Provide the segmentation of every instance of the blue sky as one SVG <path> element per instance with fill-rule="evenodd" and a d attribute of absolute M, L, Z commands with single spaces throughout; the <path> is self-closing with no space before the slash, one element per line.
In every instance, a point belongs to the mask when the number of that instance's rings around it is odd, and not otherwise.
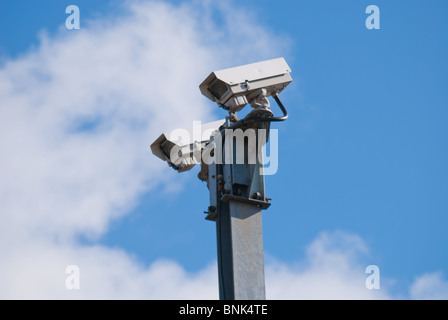
<path fill-rule="evenodd" d="M 267 262 L 278 261 L 291 266 L 300 266 L 306 261 L 309 247 L 322 233 L 356 235 L 369 250 L 356 256 L 355 268 L 362 274 L 367 265 L 377 264 L 384 280 L 382 287 L 390 297 L 410 297 L 409 288 L 424 274 L 439 274 L 439 285 L 447 286 L 448 260 L 446 253 L 448 217 L 448 90 L 448 45 L 445 13 L 448 7 L 445 1 L 351 1 L 347 0 L 281 1 L 250 0 L 223 4 L 243 16 L 232 31 L 222 8 L 212 9 L 215 32 L 224 32 L 227 37 L 239 37 L 241 32 L 247 41 L 254 41 L 253 49 L 260 49 L 251 56 L 251 42 L 246 43 L 240 47 L 230 39 L 212 45 L 236 55 L 236 60 L 209 57 L 191 87 L 198 87 L 200 78 L 218 67 L 228 67 L 283 55 L 291 68 L 294 82 L 280 95 L 290 114 L 288 121 L 272 125 L 279 130 L 279 169 L 276 175 L 266 177 L 267 192 L 273 204 L 263 215 L 264 248 Z M 122 250 L 149 268 L 160 259 L 175 261 L 189 273 L 198 273 L 216 260 L 215 224 L 205 220 L 203 212 L 208 206 L 208 189 L 197 178 L 198 167 L 181 175 L 162 166 L 163 176 L 150 188 L 140 188 L 118 216 L 111 215 L 93 237 L 90 231 L 77 233 L 74 241 L 85 247 L 94 246 Z M 99 31 L 92 21 L 119 23 L 124 15 L 121 1 L 21 1 L 2 1 L 0 8 L 0 58 L 3 66 L 28 56 L 42 46 L 38 36 L 44 30 L 48 38 L 67 42 L 77 32 Z M 198 90 L 188 93 L 196 99 L 190 106 L 194 117 L 194 102 L 205 105 L 196 119 L 225 117 L 222 110 L 202 96 Z M 65 6 L 77 4 L 81 12 L 81 30 L 64 30 Z M 367 30 L 365 8 L 372 3 L 380 8 L 381 30 Z M 201 10 L 208 7 L 197 1 L 163 1 L 174 8 L 190 5 Z M 153 156 L 149 148 L 151 135 L 138 151 L 150 160 Z M 214 37 L 206 24 L 194 25 L 202 37 Z M 173 46 L 181 61 L 187 56 L 182 47 Z M 268 45 L 257 45 L 258 37 Z M 169 29 L 161 19 L 159 27 Z M 206 48 L 209 40 L 201 38 Z M 157 118 L 147 118 L 148 125 Z"/>

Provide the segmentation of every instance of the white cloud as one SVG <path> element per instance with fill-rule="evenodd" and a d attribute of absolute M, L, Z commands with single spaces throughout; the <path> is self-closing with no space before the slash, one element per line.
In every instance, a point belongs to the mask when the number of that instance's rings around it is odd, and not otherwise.
<path fill-rule="evenodd" d="M 410 288 L 410 295 L 412 299 L 423 300 L 448 300 L 448 281 L 442 276 L 444 275 L 440 272 L 431 273 L 425 274 L 416 278 L 414 282 Z"/>
<path fill-rule="evenodd" d="M 216 270 L 213 265 L 195 274 L 189 274 L 179 265 L 172 261 L 160 260 L 147 267 L 140 264 L 125 252 L 100 246 L 81 247 L 77 246 L 58 246 L 53 243 L 40 242 L 27 245 L 14 253 L 8 255 L 8 263 L 2 267 L 2 274 L 0 298 L 17 299 L 186 299 L 217 299 L 218 295 Z M 79 290 L 75 289 L 70 290 L 66 288 L 66 280 L 72 275 L 64 273 L 68 265 L 75 265 L 79 267 Z"/>
<path fill-rule="evenodd" d="M 323 232 L 307 247 L 305 259 L 295 265 L 287 264 L 281 262 L 268 264 L 266 269 L 267 287 L 267 298 L 278 299 L 385 299 L 391 298 L 386 289 L 372 290 L 366 289 L 365 282 L 368 275 L 365 271 L 366 266 L 361 263 L 362 257 L 367 254 L 368 250 L 363 240 L 357 235 L 337 231 L 331 233 Z"/>

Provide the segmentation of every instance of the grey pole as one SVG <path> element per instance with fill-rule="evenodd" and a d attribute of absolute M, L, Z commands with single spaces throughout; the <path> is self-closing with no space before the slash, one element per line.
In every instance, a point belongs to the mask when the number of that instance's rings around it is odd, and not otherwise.
<path fill-rule="evenodd" d="M 261 210 L 255 206 L 247 203 L 231 200 L 227 204 L 222 205 L 216 222 L 218 255 L 219 293 L 221 300 L 262 300 L 266 299 L 265 292 L 264 263 L 263 252 Z"/>
<path fill-rule="evenodd" d="M 209 185 L 211 204 L 217 204 L 210 207 L 207 219 L 216 221 L 217 248 L 219 283 L 219 295 L 221 300 L 262 300 L 266 299 L 265 288 L 264 264 L 261 209 L 266 209 L 270 204 L 264 196 L 264 178 L 261 174 L 261 165 L 258 150 L 266 141 L 261 140 L 268 138 L 259 135 L 257 129 L 269 130 L 269 123 L 259 123 L 243 129 L 255 132 L 256 144 L 244 143 L 245 162 L 241 164 L 236 163 L 236 146 L 233 145 L 232 163 L 214 164 L 209 165 Z M 256 153 L 256 163 L 252 164 L 248 162 L 251 153 Z M 222 157 L 226 159 L 226 152 L 232 150 L 221 146 L 216 146 L 223 150 Z M 234 136 L 225 134 L 224 146 Z"/>

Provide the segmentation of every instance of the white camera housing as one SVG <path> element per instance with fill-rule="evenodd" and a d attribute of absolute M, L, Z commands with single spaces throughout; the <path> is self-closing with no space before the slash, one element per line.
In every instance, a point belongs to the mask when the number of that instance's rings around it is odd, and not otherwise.
<path fill-rule="evenodd" d="M 223 70 L 213 72 L 204 80 L 200 86 L 200 90 L 202 94 L 221 105 L 231 113 L 239 111 L 247 104 L 258 97 L 260 93 L 259 89 L 265 89 L 267 97 L 280 92 L 292 81 L 290 74 L 291 70 L 283 57 Z"/>
<path fill-rule="evenodd" d="M 203 124 L 200 122 L 195 123 L 192 128 L 186 129 L 176 129 L 170 132 L 161 134 L 151 145 L 151 149 L 154 155 L 165 161 L 179 172 L 187 171 L 194 167 L 196 164 L 201 162 L 201 155 L 204 148 L 210 141 L 210 139 L 214 132 L 218 130 L 226 121 L 225 119 Z"/>

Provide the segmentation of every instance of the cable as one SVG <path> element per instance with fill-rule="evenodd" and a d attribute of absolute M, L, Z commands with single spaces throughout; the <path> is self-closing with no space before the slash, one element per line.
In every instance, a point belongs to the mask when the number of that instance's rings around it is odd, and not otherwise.
<path fill-rule="evenodd" d="M 279 106 L 283 113 L 283 116 L 281 117 L 277 117 L 275 121 L 283 121 L 287 120 L 288 116 L 288 113 L 282 102 L 280 100 L 278 96 L 278 94 L 273 94 L 275 95 L 272 95 L 278 106 Z"/>

